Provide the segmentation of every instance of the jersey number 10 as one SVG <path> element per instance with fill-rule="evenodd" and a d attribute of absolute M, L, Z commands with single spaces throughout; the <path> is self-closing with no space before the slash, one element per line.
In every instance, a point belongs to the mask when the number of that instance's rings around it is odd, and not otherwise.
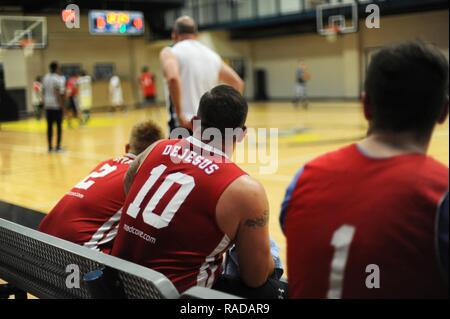
<path fill-rule="evenodd" d="M 143 211 L 143 220 L 145 223 L 158 229 L 167 227 L 179 209 L 195 186 L 195 181 L 193 177 L 179 172 L 167 175 L 160 187 L 156 190 Z M 150 190 L 161 177 L 168 167 L 164 165 L 159 165 L 152 170 L 149 177 L 136 196 L 133 201 L 129 206 L 126 213 L 131 217 L 136 218 L 141 209 L 141 205 L 144 199 Z M 153 212 L 155 208 L 163 197 L 175 183 L 179 184 L 181 186 L 159 216 Z"/>

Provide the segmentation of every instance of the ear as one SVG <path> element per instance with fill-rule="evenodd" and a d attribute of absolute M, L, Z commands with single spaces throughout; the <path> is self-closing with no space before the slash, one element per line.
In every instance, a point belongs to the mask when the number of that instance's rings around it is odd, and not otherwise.
<path fill-rule="evenodd" d="M 125 147 L 125 153 L 129 153 L 130 148 L 130 144 L 126 144 Z"/>
<path fill-rule="evenodd" d="M 240 133 L 237 137 L 237 143 L 241 143 L 243 141 L 247 134 L 247 127 L 245 126 L 241 129 L 243 129 L 241 135 Z"/>
<path fill-rule="evenodd" d="M 364 117 L 365 115 L 366 120 L 370 122 L 373 118 L 373 116 L 370 103 L 369 102 L 368 95 L 365 93 L 367 92 L 363 92 L 361 96 L 361 101 L 363 105 Z"/>
<path fill-rule="evenodd" d="M 449 98 L 447 95 L 446 100 L 443 109 L 440 116 L 439 116 L 438 120 L 438 124 L 442 124 L 446 121 L 449 114 Z"/>

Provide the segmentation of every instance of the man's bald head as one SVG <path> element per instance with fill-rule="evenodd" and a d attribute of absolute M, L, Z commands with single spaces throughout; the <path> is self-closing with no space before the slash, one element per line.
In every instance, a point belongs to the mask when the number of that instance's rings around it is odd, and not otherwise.
<path fill-rule="evenodd" d="M 197 24 L 196 23 L 191 17 L 187 16 L 183 16 L 178 18 L 175 22 L 173 27 L 173 31 L 176 35 L 180 36 L 189 35 L 196 35 L 198 32 Z"/>

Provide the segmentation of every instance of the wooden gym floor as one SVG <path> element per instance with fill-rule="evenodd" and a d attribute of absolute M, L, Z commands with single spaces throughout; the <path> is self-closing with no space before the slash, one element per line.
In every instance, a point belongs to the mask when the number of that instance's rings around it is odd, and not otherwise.
<path fill-rule="evenodd" d="M 0 200 L 44 212 L 48 212 L 53 206 L 72 186 L 85 177 L 98 162 L 122 154 L 133 124 L 144 119 L 152 119 L 166 129 L 166 113 L 162 107 L 156 107 L 122 113 L 104 113 L 94 114 L 90 123 L 86 127 L 65 128 L 63 142 L 66 152 L 59 154 L 47 154 L 45 122 L 33 119 L 17 122 L 0 124 Z M 241 166 L 261 182 L 265 187 L 270 201 L 271 213 L 270 229 L 272 237 L 277 241 L 281 248 L 283 260 L 285 260 L 285 241 L 278 223 L 279 209 L 287 186 L 298 169 L 306 162 L 325 152 L 359 140 L 364 136 L 367 128 L 358 103 L 312 103 L 309 110 L 295 109 L 288 103 L 251 104 L 248 126 L 252 128 L 278 128 L 278 170 L 272 174 L 261 174 L 258 164 L 245 163 Z M 430 149 L 430 154 L 445 164 L 449 164 L 449 128 L 448 122 L 436 129 Z M 248 143 L 253 151 L 262 143 Z"/>

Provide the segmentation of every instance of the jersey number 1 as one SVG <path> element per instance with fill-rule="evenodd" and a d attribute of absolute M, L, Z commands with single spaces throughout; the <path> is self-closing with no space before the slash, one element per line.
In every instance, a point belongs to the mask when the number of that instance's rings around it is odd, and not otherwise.
<path fill-rule="evenodd" d="M 195 186 L 195 182 L 193 177 L 179 172 L 168 175 L 160 186 L 153 195 L 146 206 L 143 211 L 143 219 L 145 223 L 158 229 L 167 227 L 180 207 L 184 202 Z M 149 177 L 127 209 L 127 214 L 135 219 L 141 209 L 141 205 L 145 197 L 156 182 L 162 175 L 167 168 L 165 165 L 159 165 L 152 170 Z M 179 184 L 181 186 L 160 215 L 155 214 L 154 210 L 162 198 L 175 183 Z"/>
<path fill-rule="evenodd" d="M 344 225 L 334 232 L 331 243 L 335 250 L 333 258 L 331 265 L 330 284 L 327 296 L 328 299 L 339 299 L 342 297 L 342 293 L 344 280 L 344 276 L 349 253 L 350 248 L 353 238 L 355 231 L 355 227 L 348 225 Z"/>

